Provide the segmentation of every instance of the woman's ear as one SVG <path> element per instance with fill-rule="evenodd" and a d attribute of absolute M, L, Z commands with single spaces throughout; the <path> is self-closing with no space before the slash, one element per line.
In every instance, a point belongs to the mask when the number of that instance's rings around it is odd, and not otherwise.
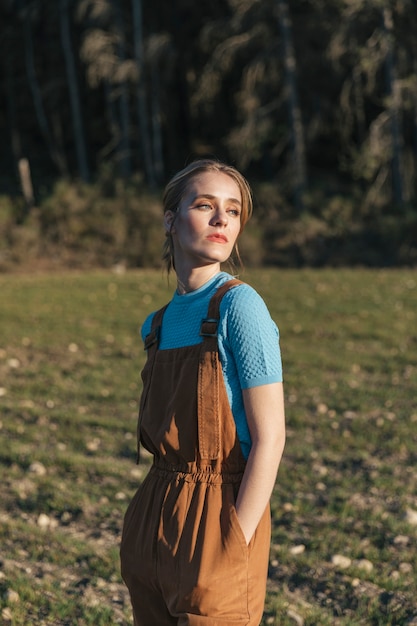
<path fill-rule="evenodd" d="M 167 234 L 171 234 L 175 233 L 175 232 L 174 224 L 177 213 L 170 210 L 169 210 L 165 212 L 164 217 L 164 224 L 165 230 Z"/>

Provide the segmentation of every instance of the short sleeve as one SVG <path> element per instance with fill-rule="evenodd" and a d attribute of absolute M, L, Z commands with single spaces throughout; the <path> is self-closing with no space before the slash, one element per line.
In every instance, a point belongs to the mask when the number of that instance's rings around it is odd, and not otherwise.
<path fill-rule="evenodd" d="M 221 306 L 221 312 L 225 325 L 224 329 L 227 347 L 232 353 L 241 388 L 243 389 L 276 382 L 282 382 L 283 376 L 278 327 L 272 319 L 265 303 L 259 294 L 249 285 L 244 284 L 230 290 L 223 299 Z"/>

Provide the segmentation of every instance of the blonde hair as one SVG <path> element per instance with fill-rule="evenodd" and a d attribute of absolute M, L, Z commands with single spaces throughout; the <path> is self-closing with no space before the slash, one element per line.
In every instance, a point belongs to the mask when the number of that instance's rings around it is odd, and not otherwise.
<path fill-rule="evenodd" d="M 214 159 L 200 159 L 192 162 L 173 176 L 166 186 L 163 196 L 163 206 L 164 214 L 168 211 L 176 213 L 183 197 L 187 190 L 188 185 L 192 178 L 198 174 L 206 172 L 222 173 L 231 177 L 236 183 L 240 191 L 242 203 L 240 218 L 240 235 L 252 214 L 253 208 L 252 192 L 249 183 L 241 173 L 234 167 Z M 174 257 L 174 247 L 171 233 L 167 231 L 163 251 L 163 257 L 168 273 L 173 269 L 175 270 Z M 237 244 L 236 242 L 234 249 L 234 255 L 241 266 L 241 260 Z"/>

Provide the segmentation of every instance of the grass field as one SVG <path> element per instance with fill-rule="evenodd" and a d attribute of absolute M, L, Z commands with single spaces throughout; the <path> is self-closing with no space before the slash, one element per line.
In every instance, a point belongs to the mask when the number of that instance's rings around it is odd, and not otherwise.
<path fill-rule="evenodd" d="M 288 440 L 272 501 L 273 527 L 268 593 L 263 624 L 279 626 L 384 625 L 417 624 L 417 274 L 411 270 L 349 270 L 297 271 L 249 270 L 241 277 L 261 292 L 280 328 L 285 376 Z M 149 462 L 135 466 L 135 432 L 143 352 L 138 333 L 144 315 L 164 303 L 174 288 L 160 272 L 140 271 L 122 274 L 0 275 L 0 465 L 1 479 L 0 520 L 0 624 L 17 626 L 44 625 L 104 626 L 131 624 L 129 600 L 119 574 L 118 550 L 123 513 Z"/>

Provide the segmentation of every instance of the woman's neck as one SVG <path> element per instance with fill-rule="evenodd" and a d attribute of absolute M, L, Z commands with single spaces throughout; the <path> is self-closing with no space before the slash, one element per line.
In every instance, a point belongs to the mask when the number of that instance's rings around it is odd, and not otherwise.
<path fill-rule="evenodd" d="M 177 290 L 180 295 L 183 295 L 190 292 L 195 291 L 206 283 L 217 274 L 221 271 L 220 264 L 216 264 L 195 268 L 187 272 L 176 271 L 177 275 Z"/>

